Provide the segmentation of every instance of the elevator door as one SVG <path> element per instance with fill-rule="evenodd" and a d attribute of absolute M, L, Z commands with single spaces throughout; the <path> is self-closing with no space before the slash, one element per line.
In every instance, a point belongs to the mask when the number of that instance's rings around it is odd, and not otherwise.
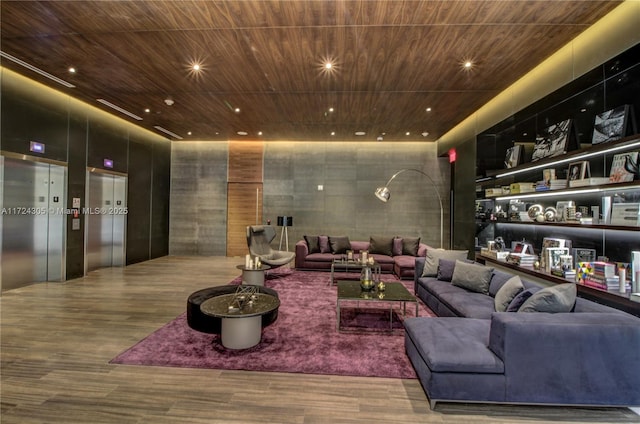
<path fill-rule="evenodd" d="M 3 291 L 42 281 L 65 281 L 65 242 L 66 170 L 65 166 L 1 156 L 2 213 L 0 228 L 2 235 L 2 252 L 1 271 Z"/>
<path fill-rule="evenodd" d="M 85 258 L 85 274 L 93 270 L 104 267 L 125 266 L 126 220 L 127 207 L 126 205 L 127 177 L 105 173 L 87 172 L 87 205 L 85 209 L 86 241 L 85 246 L 86 251 Z"/>

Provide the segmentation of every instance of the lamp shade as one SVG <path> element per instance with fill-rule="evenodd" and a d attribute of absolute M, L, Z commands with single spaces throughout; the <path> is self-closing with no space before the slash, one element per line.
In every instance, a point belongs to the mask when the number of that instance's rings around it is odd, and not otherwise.
<path fill-rule="evenodd" d="M 390 193 L 389 189 L 385 186 L 386 187 L 378 187 L 375 192 L 375 196 L 380 200 L 384 202 L 388 201 L 390 197 Z"/>

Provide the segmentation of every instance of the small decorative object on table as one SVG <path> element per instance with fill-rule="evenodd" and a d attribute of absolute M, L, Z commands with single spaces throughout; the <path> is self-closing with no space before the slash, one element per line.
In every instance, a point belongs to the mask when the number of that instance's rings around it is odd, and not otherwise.
<path fill-rule="evenodd" d="M 362 289 L 367 291 L 371 290 L 376 287 L 375 286 L 375 282 L 374 282 L 371 268 L 367 266 L 364 266 L 361 271 L 360 284 L 360 285 Z"/>

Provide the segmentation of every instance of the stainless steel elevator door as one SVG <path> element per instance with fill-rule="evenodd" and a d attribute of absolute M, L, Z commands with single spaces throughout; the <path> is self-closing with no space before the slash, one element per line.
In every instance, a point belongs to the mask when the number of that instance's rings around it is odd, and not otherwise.
<path fill-rule="evenodd" d="M 85 247 L 86 251 L 85 258 L 85 274 L 93 270 L 105 267 L 124 266 L 125 262 L 126 228 L 126 204 L 127 178 L 123 176 L 87 171 L 87 205 L 85 209 L 86 240 Z"/>
<path fill-rule="evenodd" d="M 2 291 L 42 281 L 63 281 L 65 277 L 65 232 L 66 222 L 64 208 L 66 204 L 66 167 L 58 165 L 6 157 L 2 159 L 2 217 L 1 221 L 2 243 L 2 263 L 1 267 L 2 283 Z"/>

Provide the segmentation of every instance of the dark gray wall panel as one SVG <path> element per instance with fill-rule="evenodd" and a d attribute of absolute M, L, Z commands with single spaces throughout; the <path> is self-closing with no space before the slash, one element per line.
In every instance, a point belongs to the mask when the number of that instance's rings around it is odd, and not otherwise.
<path fill-rule="evenodd" d="M 226 222 L 227 160 L 228 154 L 227 143 L 203 142 L 180 142 L 172 144 L 171 159 L 171 184 L 170 207 L 170 236 L 169 253 L 173 255 L 226 255 Z"/>
<path fill-rule="evenodd" d="M 129 145 L 129 159 L 130 169 L 137 170 L 129 175 L 128 184 L 127 204 L 130 209 L 127 218 L 127 228 L 126 261 L 128 265 L 150 259 L 151 195 L 152 168 L 148 165 L 152 163 L 152 146 L 131 141 Z"/>
<path fill-rule="evenodd" d="M 170 143 L 153 143 L 153 169 L 152 192 L 151 227 L 151 248 L 150 257 L 155 258 L 167 255 L 169 254 L 169 212 L 170 208 L 169 204 L 171 181 L 171 147 Z"/>

